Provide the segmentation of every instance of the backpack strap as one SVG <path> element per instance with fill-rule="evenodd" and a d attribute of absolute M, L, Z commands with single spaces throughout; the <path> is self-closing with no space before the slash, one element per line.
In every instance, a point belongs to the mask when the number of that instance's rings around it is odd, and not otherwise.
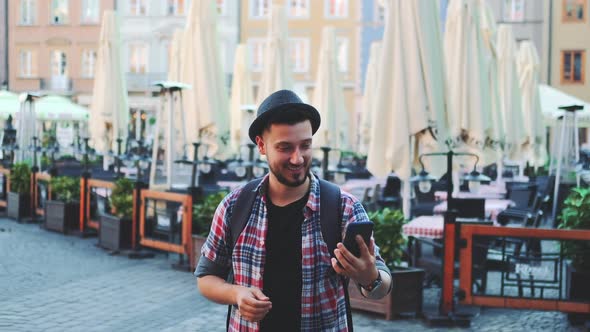
<path fill-rule="evenodd" d="M 334 257 L 334 251 L 338 242 L 342 242 L 342 204 L 340 187 L 330 182 L 320 179 L 320 219 L 322 235 L 327 246 L 331 257 Z M 343 276 L 341 278 L 344 290 L 347 319 L 348 331 L 353 332 L 352 315 L 348 290 L 349 279 Z"/>
<path fill-rule="evenodd" d="M 257 193 L 256 189 L 263 179 L 259 178 L 249 182 L 245 185 L 237 198 L 232 210 L 232 214 L 230 218 L 230 237 L 231 241 L 229 244 L 232 251 L 240 234 L 245 227 L 247 223 L 252 210 L 252 207 L 256 197 Z"/>
<path fill-rule="evenodd" d="M 342 232 L 341 225 L 342 221 L 341 214 L 341 195 L 340 188 L 336 185 L 330 182 L 320 179 L 320 219 L 322 235 L 327 246 L 331 257 L 334 257 L 334 250 L 336 247 L 337 243 L 342 241 Z"/>
<path fill-rule="evenodd" d="M 229 236 L 230 240 L 229 244 L 232 252 L 239 236 L 248 222 L 257 193 L 256 189 L 262 180 L 262 177 L 249 182 L 243 187 L 234 204 L 229 222 L 230 226 L 229 228 L 230 232 Z M 226 331 L 228 331 L 229 327 L 232 305 L 229 304 L 226 322 Z M 233 269 L 231 266 L 227 280 L 228 283 L 233 283 Z"/>

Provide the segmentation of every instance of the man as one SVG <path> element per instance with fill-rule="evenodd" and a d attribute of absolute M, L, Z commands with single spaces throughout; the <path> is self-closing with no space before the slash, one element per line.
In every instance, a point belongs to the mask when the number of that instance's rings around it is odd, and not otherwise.
<path fill-rule="evenodd" d="M 319 213 L 319 181 L 310 171 L 312 155 L 312 136 L 320 126 L 320 115 L 315 108 L 302 102 L 296 94 L 287 90 L 281 90 L 270 95 L 259 107 L 256 118 L 249 128 L 249 137 L 256 144 L 261 155 L 266 155 L 270 171 L 257 188 L 257 194 L 247 223 L 232 249 L 230 244 L 229 221 L 241 189 L 236 190 L 225 197 L 217 208 L 208 238 L 202 249 L 202 256 L 195 272 L 198 279 L 198 288 L 205 297 L 218 303 L 233 305 L 229 323 L 229 331 L 348 331 L 344 288 L 341 276 L 349 277 L 358 284 L 363 295 L 372 298 L 381 298 L 389 292 L 391 284 L 391 274 L 379 256 L 373 240 L 368 247 L 359 235 L 356 239 L 362 253 L 358 259 L 339 242 L 332 258 L 322 237 Z M 347 193 L 341 192 L 342 233 L 348 223 L 369 220 L 359 200 Z M 234 284 L 227 283 L 226 278 L 230 267 L 234 275 Z"/>

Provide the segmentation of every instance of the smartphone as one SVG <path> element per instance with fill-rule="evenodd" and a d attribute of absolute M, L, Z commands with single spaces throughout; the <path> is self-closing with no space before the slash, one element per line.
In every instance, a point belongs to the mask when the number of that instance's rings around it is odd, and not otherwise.
<path fill-rule="evenodd" d="M 360 257 L 360 249 L 356 241 L 356 235 L 361 235 L 364 240 L 368 248 L 370 244 L 371 237 L 373 230 L 373 222 L 354 222 L 349 224 L 348 224 L 343 242 L 344 246 L 354 255 L 357 257 Z"/>

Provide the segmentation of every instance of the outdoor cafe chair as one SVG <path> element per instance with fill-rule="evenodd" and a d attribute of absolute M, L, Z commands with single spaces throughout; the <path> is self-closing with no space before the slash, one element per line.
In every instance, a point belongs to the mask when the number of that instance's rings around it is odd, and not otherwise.
<path fill-rule="evenodd" d="M 385 185 L 377 200 L 379 208 L 383 208 L 388 207 L 394 209 L 401 208 L 401 197 L 400 193 L 401 189 L 401 182 L 400 178 L 396 176 L 390 175 L 388 177 Z"/>

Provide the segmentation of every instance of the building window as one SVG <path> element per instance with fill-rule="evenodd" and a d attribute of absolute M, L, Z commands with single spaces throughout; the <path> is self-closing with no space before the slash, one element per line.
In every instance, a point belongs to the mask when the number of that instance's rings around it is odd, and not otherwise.
<path fill-rule="evenodd" d="M 336 40 L 336 53 L 338 69 L 341 72 L 348 72 L 349 62 L 349 42 L 348 38 L 338 37 Z"/>
<path fill-rule="evenodd" d="M 96 50 L 86 49 L 82 51 L 82 77 L 85 78 L 93 78 L 94 76 L 94 71 L 97 55 Z"/>
<path fill-rule="evenodd" d="M 55 25 L 69 24 L 69 0 L 52 0 L 51 11 L 51 23 Z"/>
<path fill-rule="evenodd" d="M 67 77 L 68 73 L 68 68 L 67 57 L 65 52 L 60 50 L 55 50 L 51 52 L 51 77 Z"/>
<path fill-rule="evenodd" d="M 375 22 L 383 24 L 385 21 L 386 10 L 384 4 L 379 1 L 375 1 L 374 14 L 374 20 Z"/>
<path fill-rule="evenodd" d="M 223 0 L 216 0 L 217 9 L 219 17 L 220 16 L 227 16 L 227 1 Z"/>
<path fill-rule="evenodd" d="M 147 15 L 147 5 L 146 0 L 130 0 L 129 3 L 129 14 L 135 16 L 143 16 Z"/>
<path fill-rule="evenodd" d="M 520 22 L 524 21 L 524 12 L 525 0 L 504 0 L 503 5 L 503 13 L 505 21 Z"/>
<path fill-rule="evenodd" d="M 307 18 L 309 17 L 310 5 L 309 0 L 289 0 L 288 3 L 288 13 L 289 17 L 294 18 Z"/>
<path fill-rule="evenodd" d="M 263 70 L 264 53 L 266 45 L 265 39 L 261 38 L 253 38 L 248 40 L 249 49 L 250 53 L 250 67 L 253 72 L 259 72 Z"/>
<path fill-rule="evenodd" d="M 324 10 L 326 18 L 346 18 L 348 15 L 348 0 L 325 0 L 325 5 Z"/>
<path fill-rule="evenodd" d="M 20 5 L 20 22 L 18 22 L 22 25 L 34 25 L 36 22 L 36 11 L 37 7 L 36 4 L 36 0 L 21 0 Z"/>
<path fill-rule="evenodd" d="M 27 78 L 34 77 L 34 69 L 33 62 L 34 64 L 33 57 L 33 52 L 29 50 L 21 50 L 19 53 L 19 77 Z"/>
<path fill-rule="evenodd" d="M 100 0 L 82 0 L 82 8 L 81 23 L 99 23 Z"/>
<path fill-rule="evenodd" d="M 269 1 L 271 0 L 250 0 L 250 17 L 253 19 L 259 19 L 263 18 L 268 17 L 269 11 Z"/>
<path fill-rule="evenodd" d="M 167 0 L 167 11 L 168 15 L 181 16 L 185 15 L 185 1 L 183 0 Z"/>
<path fill-rule="evenodd" d="M 585 20 L 586 4 L 587 0 L 562 0 L 563 4 L 562 10 L 563 14 L 562 16 L 564 22 L 584 22 Z"/>
<path fill-rule="evenodd" d="M 129 62 L 130 66 L 129 68 L 129 72 L 138 74 L 142 74 L 147 72 L 148 55 L 148 49 L 147 45 L 143 44 L 131 44 L 129 47 L 129 52 L 130 58 Z"/>
<path fill-rule="evenodd" d="M 294 73 L 306 73 L 309 69 L 309 60 L 310 56 L 309 45 L 309 39 L 305 38 L 290 38 L 290 46 L 291 62 L 292 68 Z"/>
<path fill-rule="evenodd" d="M 572 51 L 562 51 L 562 71 L 561 84 L 584 84 L 585 79 L 584 75 L 585 71 L 585 51 L 577 50 Z"/>

